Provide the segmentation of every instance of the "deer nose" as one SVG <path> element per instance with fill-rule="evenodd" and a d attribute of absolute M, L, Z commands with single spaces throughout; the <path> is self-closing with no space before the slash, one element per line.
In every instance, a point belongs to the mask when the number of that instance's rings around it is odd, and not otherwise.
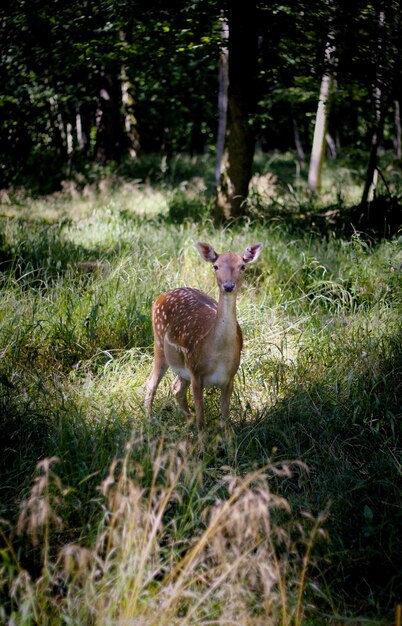
<path fill-rule="evenodd" d="M 222 284 L 224 291 L 228 293 L 233 292 L 236 286 L 234 282 L 230 282 L 228 281 Z"/>

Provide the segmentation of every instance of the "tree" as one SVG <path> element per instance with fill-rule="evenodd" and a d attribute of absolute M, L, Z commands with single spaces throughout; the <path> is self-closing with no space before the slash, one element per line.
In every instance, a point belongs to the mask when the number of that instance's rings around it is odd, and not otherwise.
<path fill-rule="evenodd" d="M 393 83 L 394 85 L 394 92 L 393 96 L 394 100 L 394 113 L 395 135 L 394 144 L 396 156 L 398 160 L 402 160 L 402 134 L 401 113 L 402 91 L 401 83 L 402 81 L 402 51 L 400 43 L 402 38 L 402 27 L 401 4 L 400 0 L 396 2 L 395 29 L 394 27 L 395 39 L 395 57 Z"/>
<path fill-rule="evenodd" d="M 82 4 L 76 1 L 59 0 L 57 13 L 51 0 L 11 0 L 0 8 L 2 35 L 0 42 L 0 70 L 2 77 L 0 104 L 4 122 L 0 127 L 0 139 L 5 157 L 1 165 L 2 186 L 33 182 L 47 192 L 57 187 L 63 178 L 94 159 L 106 163 L 136 156 L 140 136 L 144 151 L 163 151 L 168 154 L 182 150 L 193 152 L 202 151 L 211 140 L 215 122 L 214 98 L 217 82 L 214 75 L 218 54 L 217 15 L 214 0 L 201 0 L 195 4 L 182 0 L 174 0 L 168 8 L 162 2 L 148 3 L 143 0 L 101 0 Z"/>
<path fill-rule="evenodd" d="M 394 130 L 396 154 L 401 154 L 400 91 L 400 0 L 383 1 L 385 18 L 382 51 L 377 49 L 381 0 L 298 0 L 278 0 L 247 3 L 224 0 L 173 0 L 168 6 L 160 0 L 150 3 L 143 0 L 91 0 L 83 4 L 75 0 L 58 0 L 56 13 L 51 0 L 11 0 L 0 7 L 0 71 L 2 78 L 0 101 L 2 120 L 0 131 L 3 158 L 0 167 L 4 186 L 32 181 L 49 191 L 92 161 L 122 161 L 151 151 L 166 157 L 182 151 L 198 154 L 216 142 L 217 128 L 218 65 L 220 56 L 220 106 L 216 171 L 218 214 L 235 217 L 245 214 L 255 143 L 263 150 L 296 149 L 300 163 L 310 148 L 310 120 L 317 102 L 317 89 L 321 79 L 322 91 L 315 127 L 316 131 L 310 177 L 310 188 L 319 187 L 320 165 L 323 159 L 325 130 L 330 109 L 330 132 L 337 146 L 361 149 L 369 134 L 366 126 L 373 120 L 370 137 L 375 139 L 370 163 L 374 162 L 381 126 L 376 123 L 376 87 L 382 80 L 383 119 L 389 140 L 389 122 Z M 336 32 L 336 93 L 331 88 L 335 75 L 333 36 Z M 222 15 L 229 25 L 229 41 L 222 37 Z M 394 118 L 385 118 L 392 102 Z"/>
<path fill-rule="evenodd" d="M 217 199 L 218 209 L 227 217 L 239 217 L 246 213 L 245 203 L 248 193 L 248 188 L 251 177 L 255 143 L 255 136 L 252 122 L 256 107 L 257 42 L 256 19 L 256 1 L 246 2 L 228 2 L 228 21 L 229 37 L 228 41 L 229 63 L 228 110 L 226 141 L 226 158 L 227 162 L 221 176 Z"/>
<path fill-rule="evenodd" d="M 221 21 L 222 25 L 221 29 L 222 35 L 222 42 L 219 60 L 219 79 L 218 102 L 218 121 L 217 144 L 217 149 L 215 173 L 215 181 L 218 188 L 222 171 L 222 161 L 224 153 L 226 129 L 227 123 L 228 95 L 228 51 L 227 47 L 228 31 L 228 26 L 226 18 L 222 16 Z"/>
<path fill-rule="evenodd" d="M 315 122 L 314 134 L 308 176 L 308 186 L 311 191 L 316 192 L 320 190 L 321 186 L 322 170 L 325 153 L 330 101 L 334 83 L 334 75 L 336 62 L 335 55 L 335 34 L 333 20 L 333 14 L 331 13 L 327 40 L 325 48 L 324 59 L 324 70 L 321 82 L 319 98 Z"/>
<path fill-rule="evenodd" d="M 378 149 L 382 141 L 384 128 L 386 105 L 386 95 L 385 90 L 386 86 L 384 48 L 385 13 L 384 6 L 381 6 L 378 15 L 378 31 L 376 57 L 376 78 L 373 92 L 373 97 L 375 112 L 375 121 L 372 133 L 370 152 L 364 188 L 361 200 L 363 206 L 367 204 L 371 190 L 375 184 L 375 178 L 377 163 L 377 157 Z"/>

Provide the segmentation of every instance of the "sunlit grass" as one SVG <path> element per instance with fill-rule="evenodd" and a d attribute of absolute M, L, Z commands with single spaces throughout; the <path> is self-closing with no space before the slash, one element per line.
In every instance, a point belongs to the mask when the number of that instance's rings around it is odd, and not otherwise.
<path fill-rule="evenodd" d="M 356 598 L 364 600 L 367 611 L 387 620 L 387 609 L 377 612 L 379 602 L 390 609 L 398 582 L 399 523 L 401 519 L 400 481 L 401 247 L 398 239 L 369 244 L 359 233 L 348 239 L 294 230 L 285 221 L 249 222 L 230 228 L 215 228 L 208 218 L 178 222 L 168 218 L 172 189 L 136 183 L 88 191 L 88 195 L 65 195 L 2 205 L 1 231 L 0 378 L 3 453 L 0 510 L 2 521 L 1 569 L 2 621 L 11 624 L 52 623 L 137 624 L 308 624 L 341 610 L 338 594 L 347 596 L 346 575 Z M 182 285 L 194 286 L 217 298 L 212 268 L 200 259 L 195 245 L 198 240 L 208 241 L 219 251 L 239 251 L 261 240 L 264 251 L 248 273 L 238 301 L 238 317 L 244 333 L 243 360 L 236 379 L 227 441 L 223 439 L 219 424 L 219 393 L 206 391 L 207 437 L 202 447 L 196 429 L 176 409 L 170 391 L 171 373 L 160 384 L 151 421 L 146 421 L 143 405 L 144 385 L 152 364 L 151 302 L 162 291 Z M 318 543 L 324 525 L 331 542 Z M 384 589 L 375 572 L 381 570 L 388 582 Z"/>
<path fill-rule="evenodd" d="M 33 198 L 23 192 L 18 192 L 2 200 L 1 213 L 3 217 L 17 217 L 23 219 L 45 221 L 52 223 L 67 219 L 84 223 L 85 219 L 89 220 L 100 211 L 103 218 L 107 220 L 108 214 L 129 212 L 138 216 L 152 216 L 167 213 L 167 194 L 140 182 L 127 183 L 122 181 L 118 183 L 111 178 L 102 180 L 98 186 L 87 186 L 82 189 L 77 189 L 74 185 L 70 185 L 62 192 L 56 192 L 47 197 Z M 109 213 L 105 211 L 105 196 L 108 201 Z"/>

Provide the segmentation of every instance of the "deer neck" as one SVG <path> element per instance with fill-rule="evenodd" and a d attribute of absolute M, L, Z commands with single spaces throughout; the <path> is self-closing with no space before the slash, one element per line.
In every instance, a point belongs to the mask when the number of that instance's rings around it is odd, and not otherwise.
<path fill-rule="evenodd" d="M 214 342 L 217 347 L 221 347 L 226 344 L 231 344 L 237 336 L 236 294 L 223 294 L 221 291 L 219 299 L 214 331 Z"/>

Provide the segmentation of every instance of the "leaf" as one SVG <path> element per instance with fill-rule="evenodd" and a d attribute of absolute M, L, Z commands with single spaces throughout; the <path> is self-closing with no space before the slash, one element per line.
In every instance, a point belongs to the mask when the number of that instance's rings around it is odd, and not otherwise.
<path fill-rule="evenodd" d="M 363 515 L 364 513 L 364 517 L 368 522 L 372 522 L 373 520 L 374 514 L 372 509 L 367 505 L 365 505 Z"/>

